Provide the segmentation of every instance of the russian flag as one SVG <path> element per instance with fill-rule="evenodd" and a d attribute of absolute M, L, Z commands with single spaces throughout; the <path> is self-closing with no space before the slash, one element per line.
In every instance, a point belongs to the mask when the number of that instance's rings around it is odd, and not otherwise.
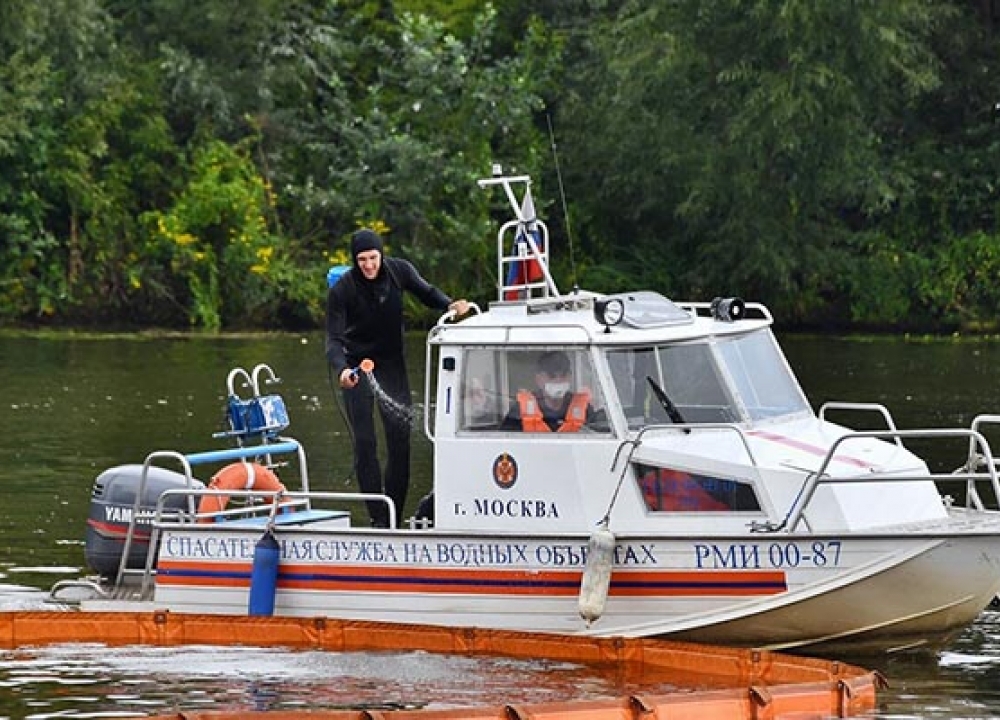
<path fill-rule="evenodd" d="M 521 220 L 514 238 L 511 254 L 524 257 L 525 259 L 510 262 L 505 282 L 505 286 L 523 285 L 540 281 L 544 276 L 539 260 L 533 257 L 528 237 L 530 235 L 540 253 L 545 251 L 543 238 L 538 226 L 535 208 L 529 187 L 522 202 L 521 213 Z M 527 288 L 505 290 L 504 300 L 514 300 L 527 297 Z"/>

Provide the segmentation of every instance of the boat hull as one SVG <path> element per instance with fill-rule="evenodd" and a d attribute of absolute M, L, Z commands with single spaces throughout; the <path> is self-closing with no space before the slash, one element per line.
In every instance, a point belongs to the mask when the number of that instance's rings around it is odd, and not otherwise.
<path fill-rule="evenodd" d="M 758 612 L 743 612 L 736 618 L 700 625 L 690 630 L 665 634 L 675 639 L 691 639 L 740 645 L 746 637 L 759 638 L 761 644 L 773 649 L 796 649 L 829 654 L 849 651 L 853 654 L 902 651 L 917 649 L 932 650 L 944 644 L 970 624 L 990 602 L 1000 581 L 995 552 L 988 549 L 996 543 L 989 538 L 948 538 L 934 541 L 910 558 L 827 590 L 806 590 L 797 598 L 790 595 L 774 607 L 767 607 Z"/>
<path fill-rule="evenodd" d="M 447 535 L 433 531 L 401 531 L 379 534 L 371 530 L 278 529 L 281 552 L 274 609 L 276 615 L 340 618 L 605 636 L 677 638 L 739 646 L 894 650 L 942 642 L 970 622 L 1000 589 L 1000 535 L 984 533 L 952 535 L 911 532 L 858 537 L 767 535 L 704 538 L 618 537 L 604 613 L 590 624 L 579 617 L 578 600 L 586 556 L 586 538 Z M 155 580 L 155 607 L 181 612 L 246 614 L 253 570 L 253 552 L 260 530 L 189 527 L 164 531 Z"/>

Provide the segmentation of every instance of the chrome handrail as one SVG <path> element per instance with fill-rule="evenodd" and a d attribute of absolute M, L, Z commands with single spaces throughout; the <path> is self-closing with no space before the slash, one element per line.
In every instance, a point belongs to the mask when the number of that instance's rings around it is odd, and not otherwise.
<path fill-rule="evenodd" d="M 826 422 L 826 410 L 833 410 L 860 411 L 862 412 L 869 411 L 881 414 L 889 430 L 894 432 L 898 430 L 889 410 L 884 405 L 877 403 L 845 402 L 846 401 L 831 401 L 823 404 L 820 408 L 818 415 L 820 422 Z M 902 441 L 900 437 L 894 437 L 896 444 L 902 447 Z"/>
<path fill-rule="evenodd" d="M 722 430 L 736 433 L 742 444 L 750 464 L 756 469 L 758 465 L 744 430 L 737 425 L 730 423 L 665 423 L 661 424 L 644 425 L 630 441 L 639 445 L 646 434 L 659 431 L 680 431 L 686 433 L 697 431 Z"/>
<path fill-rule="evenodd" d="M 258 511 L 257 517 L 266 515 L 269 523 L 273 523 L 282 507 L 301 505 L 311 508 L 313 500 L 335 500 L 341 502 L 381 501 L 387 506 L 389 529 L 397 528 L 397 511 L 394 501 L 388 495 L 351 492 L 339 492 L 222 490 L 191 488 L 187 489 L 175 488 L 166 490 L 159 496 L 155 510 L 152 514 L 150 542 L 147 558 L 140 582 L 140 596 L 145 597 L 154 574 L 153 569 L 159 535 L 163 529 L 178 528 L 206 532 L 216 531 L 226 527 L 226 523 L 200 522 L 210 518 L 224 517 Z M 196 499 L 207 496 L 222 496 L 251 499 L 256 498 L 268 500 L 255 508 L 242 507 L 205 514 L 194 512 L 187 516 L 165 507 L 168 498 L 179 496 L 189 497 L 189 506 Z M 230 528 L 246 530 L 234 524 Z M 377 532 L 378 528 L 372 528 L 372 532 Z M 357 528 L 359 532 L 366 528 Z"/>
<path fill-rule="evenodd" d="M 1000 481 L 994 459 L 988 443 L 976 429 L 926 429 L 908 430 L 862 431 L 848 433 L 836 439 L 831 445 L 818 470 L 808 475 L 800 491 L 791 505 L 782 524 L 790 534 L 794 532 L 803 518 L 804 513 L 820 485 L 862 482 L 910 482 L 919 480 L 946 481 L 963 480 L 970 484 L 988 480 L 993 488 L 998 503 L 1000 503 Z M 960 470 L 950 474 L 927 473 L 916 476 L 892 475 L 874 472 L 863 475 L 837 477 L 827 476 L 827 469 L 834 460 L 840 446 L 848 441 L 860 439 L 945 438 L 968 437 L 971 443 L 981 448 L 988 472 L 978 473 Z M 977 504 L 982 505 L 976 493 L 975 498 Z"/>
<path fill-rule="evenodd" d="M 115 580 L 115 587 L 120 586 L 126 574 L 129 554 L 139 519 L 149 517 L 148 511 L 142 511 L 142 501 L 146 487 L 149 469 L 158 460 L 174 460 L 180 463 L 187 481 L 188 491 L 195 491 L 192 467 L 194 465 L 240 459 L 272 454 L 297 453 L 303 491 L 308 492 L 308 471 L 304 449 L 299 442 L 291 438 L 279 437 L 278 442 L 252 446 L 245 446 L 220 450 L 186 454 L 172 450 L 152 452 L 145 458 L 139 484 L 133 504 L 132 513 L 124 541 L 119 567 Z M 146 574 L 150 574 L 156 550 L 156 529 L 154 525 L 147 551 L 146 566 Z M 188 510 L 193 516 L 195 512 L 194 496 L 189 496 Z"/>

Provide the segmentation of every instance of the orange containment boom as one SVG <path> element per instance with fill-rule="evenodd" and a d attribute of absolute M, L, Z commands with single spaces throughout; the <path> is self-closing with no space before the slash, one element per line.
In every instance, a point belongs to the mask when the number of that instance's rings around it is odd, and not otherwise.
<path fill-rule="evenodd" d="M 73 642 L 115 645 L 256 645 L 339 652 L 358 651 L 415 650 L 446 654 L 560 660 L 612 671 L 628 685 L 651 685 L 668 678 L 673 685 L 725 687 L 721 689 L 687 691 L 573 702 L 502 705 L 461 709 L 379 711 L 182 711 L 158 717 L 176 720 L 227 720 L 250 717 L 272 720 L 372 720 L 378 716 L 399 720 L 669 720 L 820 718 L 857 716 L 875 709 L 876 689 L 885 681 L 875 672 L 839 662 L 790 656 L 774 652 L 645 639 L 599 638 L 472 628 L 456 628 L 314 618 L 204 615 L 164 612 L 81 612 L 17 611 L 0 613 L 0 649 Z"/>

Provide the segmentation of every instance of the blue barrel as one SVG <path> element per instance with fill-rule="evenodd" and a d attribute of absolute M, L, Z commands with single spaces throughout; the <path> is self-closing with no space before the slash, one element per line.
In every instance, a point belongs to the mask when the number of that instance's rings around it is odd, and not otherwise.
<path fill-rule="evenodd" d="M 248 606 L 248 614 L 252 616 L 271 616 L 274 612 L 275 599 L 280 555 L 280 547 L 272 531 L 268 530 L 256 544 L 254 552 Z"/>
<path fill-rule="evenodd" d="M 351 266 L 347 265 L 338 265 L 330 268 L 327 275 L 327 284 L 328 288 L 333 286 L 341 277 L 351 269 Z"/>

